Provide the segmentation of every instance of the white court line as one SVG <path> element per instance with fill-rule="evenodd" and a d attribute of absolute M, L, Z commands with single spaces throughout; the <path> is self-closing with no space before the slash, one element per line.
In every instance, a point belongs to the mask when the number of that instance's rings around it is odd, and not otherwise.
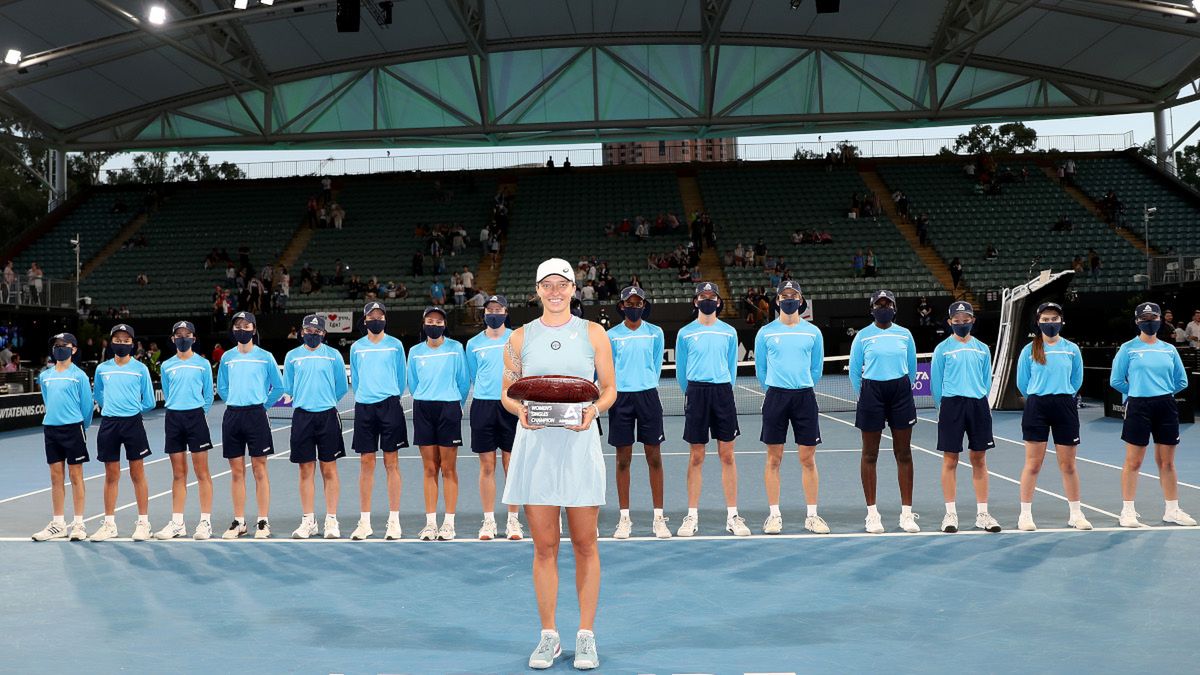
<path fill-rule="evenodd" d="M 1200 532 L 1200 527 L 1171 525 L 1164 525 L 1142 528 L 1098 527 L 1088 531 L 1082 531 L 1071 528 L 1041 528 L 1031 533 L 1010 528 L 996 534 L 980 530 L 961 530 L 955 534 L 938 531 L 924 531 L 916 533 L 892 532 L 873 534 L 862 532 L 848 532 L 824 534 L 791 534 L 769 535 L 757 534 L 746 537 L 737 537 L 729 534 L 719 535 L 702 535 L 661 539 L 651 536 L 635 536 L 625 540 L 617 540 L 610 537 L 597 538 L 602 542 L 662 542 L 669 546 L 669 542 L 720 541 L 726 542 L 807 540 L 936 537 L 964 538 L 969 537 L 1036 536 L 1040 534 L 1084 534 L 1091 532 L 1124 533 L 1128 534 L 1183 531 Z M 298 544 L 302 545 L 371 544 L 426 544 L 430 545 L 455 544 L 493 544 L 508 541 L 502 538 L 486 541 L 468 537 L 445 542 L 426 542 L 413 537 L 390 541 L 380 537 L 354 541 L 347 538 L 335 539 L 314 538 L 302 540 L 281 537 L 262 540 L 247 538 L 234 540 L 210 539 L 217 545 Z M 166 544 L 202 544 L 206 543 L 187 537 L 168 540 L 153 540 L 151 547 Z M 30 537 L 0 537 L 0 542 L 31 542 Z M 132 542 L 131 538 L 113 538 L 111 542 Z M 75 543 L 62 538 L 53 542 L 65 544 Z M 527 537 L 520 541 L 527 544 L 533 541 Z M 570 542 L 569 537 L 562 537 L 559 541 Z"/>
<path fill-rule="evenodd" d="M 1081 501 L 1080 506 L 1114 518 L 1120 517 L 1116 514 L 1090 505 Z M 936 452 L 910 442 L 910 448 L 941 458 L 944 453 Z M 989 475 L 1020 486 L 1020 481 L 988 469 Z M 1063 501 L 1069 501 L 1066 496 L 1038 487 L 1034 487 L 1037 492 L 1058 498 Z M 819 415 L 844 425 L 854 427 L 853 423 L 832 416 L 825 413 L 819 413 Z M 968 462 L 960 460 L 958 465 L 970 467 Z M 889 433 L 882 433 L 883 437 L 894 441 Z M 737 385 L 742 388 L 755 393 L 760 393 L 741 385 Z"/>

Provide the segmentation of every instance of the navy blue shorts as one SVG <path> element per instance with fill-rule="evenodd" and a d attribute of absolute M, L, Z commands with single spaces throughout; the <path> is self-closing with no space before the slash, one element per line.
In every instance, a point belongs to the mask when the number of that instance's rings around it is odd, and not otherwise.
<path fill-rule="evenodd" d="M 768 387 L 762 406 L 762 425 L 760 437 L 761 442 L 768 445 L 779 445 L 787 443 L 787 427 L 791 426 L 796 443 L 802 446 L 814 446 L 821 443 L 819 424 L 819 412 L 813 388 L 791 389 Z"/>
<path fill-rule="evenodd" d="M 175 410 L 167 409 L 165 417 L 165 439 L 164 450 L 168 455 L 186 451 L 197 452 L 206 452 L 213 447 L 205 411 L 201 408 L 187 410 Z"/>
<path fill-rule="evenodd" d="M 657 388 L 633 392 L 618 392 L 615 402 L 608 412 L 609 429 L 608 434 L 608 443 L 615 447 L 632 446 L 635 440 L 645 445 L 658 446 L 665 440 L 663 417 L 663 410 Z"/>
<path fill-rule="evenodd" d="M 413 400 L 413 444 L 420 446 L 431 446 L 456 447 L 462 445 L 461 423 L 462 419 L 462 410 L 458 401 L 437 401 Z"/>
<path fill-rule="evenodd" d="M 227 459 L 243 457 L 249 452 L 250 457 L 264 457 L 274 453 L 271 427 L 265 409 L 261 406 L 228 406 L 223 414 L 222 431 L 223 457 Z"/>
<path fill-rule="evenodd" d="M 735 440 L 740 433 L 735 403 L 731 384 L 718 384 L 699 382 L 688 382 L 685 398 L 685 422 L 683 438 L 688 444 L 706 444 L 710 439 L 710 434 L 719 441 L 728 442 Z"/>
<path fill-rule="evenodd" d="M 86 432 L 82 423 L 62 425 L 51 425 L 43 427 L 47 465 L 65 462 L 69 465 L 78 465 L 87 462 L 90 458 L 86 445 Z"/>
<path fill-rule="evenodd" d="M 983 451 L 995 447 L 992 431 L 992 419 L 987 398 L 973 398 L 958 396 L 950 396 L 942 398 L 938 419 L 938 439 L 937 450 L 941 452 L 961 453 L 963 449 L 963 438 L 966 434 L 968 450 Z"/>
<path fill-rule="evenodd" d="M 335 407 L 319 412 L 310 412 L 300 408 L 294 408 L 290 436 L 290 461 L 295 464 L 314 462 L 318 459 L 322 462 L 332 462 L 346 455 L 340 417 Z"/>
<path fill-rule="evenodd" d="M 393 396 L 378 402 L 372 403 L 356 403 L 353 434 L 351 446 L 357 454 L 372 454 L 382 449 L 383 452 L 394 452 L 409 446 L 407 422 L 404 416 L 404 410 L 399 396 Z"/>
<path fill-rule="evenodd" d="M 121 446 L 125 447 L 125 456 L 128 461 L 141 460 L 152 454 L 141 415 L 126 417 L 102 417 L 97 437 L 97 459 L 102 462 L 119 462 Z"/>
<path fill-rule="evenodd" d="M 505 452 L 511 452 L 513 446 L 518 418 L 506 410 L 500 400 L 473 399 L 470 410 L 471 448 L 474 453 L 487 453 L 499 449 Z"/>
<path fill-rule="evenodd" d="M 1180 438 L 1180 424 L 1177 403 L 1172 395 L 1162 395 L 1153 397 L 1129 397 L 1126 402 L 1123 428 L 1121 438 L 1124 442 L 1141 447 L 1148 446 L 1152 434 L 1154 443 L 1164 445 L 1178 445 Z"/>
<path fill-rule="evenodd" d="M 915 426 L 917 419 L 916 409 L 912 391 L 912 384 L 909 378 L 905 376 L 891 380 L 883 381 L 863 379 L 856 411 L 855 426 L 865 432 L 881 432 L 886 425 L 892 429 L 906 429 Z"/>
<path fill-rule="evenodd" d="M 1022 418 L 1023 440 L 1033 442 L 1047 442 L 1052 431 L 1055 445 L 1074 446 L 1080 444 L 1080 427 L 1076 397 L 1068 394 L 1054 394 L 1050 395 L 1031 395 L 1027 397 Z"/>

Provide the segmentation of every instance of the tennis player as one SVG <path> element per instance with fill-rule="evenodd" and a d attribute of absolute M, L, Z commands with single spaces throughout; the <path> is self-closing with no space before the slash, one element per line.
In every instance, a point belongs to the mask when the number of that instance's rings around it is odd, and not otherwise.
<path fill-rule="evenodd" d="M 151 531 L 148 515 L 148 489 L 144 471 L 144 459 L 151 453 L 141 414 L 155 409 L 156 401 L 149 371 L 144 364 L 132 358 L 135 334 L 131 325 L 120 323 L 110 330 L 110 345 L 115 357 L 100 364 L 96 369 L 93 396 L 95 401 L 101 408 L 101 422 L 97 437 L 97 459 L 105 464 L 104 507 L 105 513 L 103 525 L 90 537 L 92 541 L 103 541 L 118 536 L 115 513 L 121 469 L 120 460 L 123 445 L 137 504 L 138 516 L 132 538 L 135 542 L 150 539 Z"/>
<path fill-rule="evenodd" d="M 911 447 L 912 428 L 916 423 L 917 417 L 912 387 L 916 380 L 916 353 L 914 340 L 909 330 L 893 323 L 896 312 L 896 301 L 891 291 L 879 290 L 872 294 L 870 304 L 874 322 L 857 333 L 852 342 L 849 366 L 849 377 L 853 389 L 858 395 L 855 426 L 860 429 L 863 447 L 860 471 L 867 508 L 866 531 L 875 535 L 885 531 L 876 504 L 877 462 L 884 426 L 890 427 L 897 468 L 901 503 L 900 528 L 909 533 L 919 532 L 918 516 L 912 512 L 913 466 Z"/>
<path fill-rule="evenodd" d="M 194 540 L 208 540 L 212 535 L 211 517 L 213 498 L 213 489 L 207 453 L 213 446 L 206 416 L 214 400 L 213 370 L 209 362 L 194 352 L 195 328 L 191 322 L 185 320 L 174 323 L 172 333 L 176 354 L 161 365 L 160 374 L 166 409 L 164 450 L 170 458 L 172 470 L 172 521 L 154 535 L 157 540 L 186 537 L 183 513 L 186 501 L 188 466 L 187 456 L 190 451 L 197 482 L 200 508 L 200 519 L 194 532 Z"/>
<path fill-rule="evenodd" d="M 364 540 L 372 535 L 371 516 L 376 454 L 382 449 L 387 486 L 388 516 L 385 534 L 385 540 L 398 540 L 402 535 L 399 514 L 402 485 L 398 450 L 409 446 L 408 431 L 401 400 L 407 383 L 405 351 L 401 341 L 386 333 L 386 308 L 381 302 L 373 301 L 364 305 L 363 322 L 367 334 L 352 344 L 350 352 L 351 385 L 355 396 L 355 412 L 352 448 L 360 456 L 360 520 L 351 536 L 351 540 Z"/>
<path fill-rule="evenodd" d="M 463 407 L 468 397 L 471 381 L 467 371 L 462 343 L 445 337 L 446 315 L 443 309 L 431 306 L 424 309 L 422 331 L 424 340 L 410 348 L 408 363 L 408 380 L 413 398 L 413 442 L 419 446 L 423 462 L 426 524 L 417 537 L 423 541 L 455 539 L 455 513 L 458 494 L 457 449 L 462 443 L 461 426 Z M 439 475 L 444 489 L 445 517 L 440 529 L 436 523 Z"/>
<path fill-rule="evenodd" d="M 1143 527 L 1134 508 L 1140 467 L 1152 435 L 1155 445 L 1155 455 L 1165 502 L 1163 522 L 1187 526 L 1195 526 L 1197 521 L 1179 507 L 1177 474 L 1174 463 L 1175 452 L 1180 438 L 1178 409 L 1173 395 L 1186 389 L 1188 380 L 1179 352 L 1175 347 L 1156 338 L 1161 325 L 1161 309 L 1156 303 L 1144 302 L 1135 309 L 1135 318 L 1139 332 L 1138 336 L 1122 345 L 1114 360 L 1109 384 L 1123 395 L 1126 408 L 1122 436 L 1126 444 L 1126 456 L 1122 472 L 1122 489 L 1123 505 L 1118 523 L 1123 527 Z"/>
<path fill-rule="evenodd" d="M 302 510 L 302 522 L 292 534 L 292 539 L 306 539 L 318 533 L 314 511 L 316 462 L 320 462 L 326 508 L 323 537 L 327 539 L 340 539 L 340 529 L 336 514 L 340 495 L 340 482 L 336 461 L 345 456 L 344 440 L 337 405 L 348 390 L 345 362 L 340 352 L 325 343 L 326 321 L 322 315 L 313 314 L 303 317 L 301 337 L 303 344 L 289 351 L 284 358 L 283 391 L 292 397 L 293 413 L 290 437 L 290 462 L 299 465 L 299 488 Z"/>
<path fill-rule="evenodd" d="M 605 503 L 606 473 L 599 432 L 593 421 L 613 404 L 617 396 L 611 345 L 603 327 L 570 314 L 570 301 L 576 289 L 571 264 L 555 257 L 538 265 L 535 281 L 542 308 L 541 317 L 513 331 L 505 351 L 505 374 L 501 400 L 507 410 L 519 418 L 503 500 L 509 505 L 524 505 L 534 544 L 533 579 L 542 631 L 539 642 L 528 661 L 529 668 L 549 669 L 562 651 L 556 625 L 560 508 L 566 509 L 575 562 L 576 585 L 580 615 L 574 659 L 576 669 L 593 669 L 600 666 L 594 631 L 601 573 L 597 542 L 598 508 Z M 600 399 L 585 408 L 579 427 L 531 427 L 524 404 L 507 396 L 508 388 L 522 376 L 561 375 L 599 380 Z"/>
<path fill-rule="evenodd" d="M 1082 530 L 1091 530 L 1093 525 L 1083 516 L 1080 500 L 1080 483 L 1076 468 L 1076 453 L 1080 438 L 1077 394 L 1083 382 L 1083 362 L 1077 345 L 1059 336 L 1065 324 L 1061 305 L 1051 302 L 1040 304 L 1036 313 L 1037 332 L 1032 342 L 1024 347 L 1018 359 L 1017 384 L 1019 391 L 1026 399 L 1022 419 L 1022 429 L 1026 455 L 1020 483 L 1020 512 L 1017 528 L 1026 531 L 1037 530 L 1032 515 L 1032 502 L 1051 432 L 1054 438 L 1056 455 L 1069 507 L 1069 526 Z"/>
<path fill-rule="evenodd" d="M 607 331 L 615 368 L 617 393 L 616 400 L 608 412 L 609 428 L 608 443 L 616 448 L 616 481 L 620 512 L 620 518 L 613 537 L 617 539 L 629 539 L 633 527 L 630 515 L 630 467 L 635 439 L 642 444 L 648 467 L 653 506 L 652 531 L 657 538 L 670 538 L 671 534 L 664 511 L 663 471 L 660 447 L 665 438 L 663 423 L 663 410 L 657 390 L 664 356 L 664 335 L 661 328 L 644 320 L 651 304 L 644 290 L 637 286 L 629 286 L 621 291 L 617 310 L 625 319 Z"/>
<path fill-rule="evenodd" d="M 946 511 L 940 531 L 952 533 L 959 529 L 956 507 L 956 473 L 966 435 L 977 507 L 975 527 L 993 533 L 1002 531 L 1000 525 L 988 512 L 988 473 L 986 463 L 986 451 L 994 447 L 991 416 L 987 398 L 991 385 L 991 353 L 988 346 L 971 335 L 975 319 L 972 304 L 956 300 L 947 311 L 952 334 L 936 347 L 932 358 L 930 376 L 931 392 L 938 411 L 938 450 L 943 453 L 941 479 Z"/>
<path fill-rule="evenodd" d="M 777 288 L 776 297 L 781 313 L 776 320 L 760 328 L 755 337 L 755 373 L 765 393 L 762 409 L 762 426 L 760 440 L 767 448 L 764 480 L 770 512 L 762 527 L 765 534 L 782 533 L 783 522 L 780 506 L 780 469 L 789 426 L 797 443 L 807 510 L 805 528 L 813 533 L 828 534 L 830 530 L 827 524 L 818 514 L 819 475 L 815 461 L 816 446 L 820 443 L 819 412 L 814 389 L 823 372 L 824 345 L 821 331 L 800 316 L 803 297 L 798 281 L 786 280 Z"/>
<path fill-rule="evenodd" d="M 51 338 L 50 344 L 54 367 L 43 370 L 38 376 L 39 389 L 44 400 L 45 414 L 42 421 L 46 458 L 50 474 L 52 506 L 52 519 L 46 527 L 32 536 L 34 541 L 68 538 L 72 541 L 80 541 L 87 538 L 83 517 L 85 506 L 85 484 L 82 465 L 90 459 L 86 445 L 86 432 L 92 422 L 94 407 L 91 385 L 85 372 L 73 364 L 72 359 L 78 348 L 77 338 L 71 333 L 58 333 Z M 69 473 L 71 483 L 74 517 L 69 529 L 65 520 L 65 473 Z"/>

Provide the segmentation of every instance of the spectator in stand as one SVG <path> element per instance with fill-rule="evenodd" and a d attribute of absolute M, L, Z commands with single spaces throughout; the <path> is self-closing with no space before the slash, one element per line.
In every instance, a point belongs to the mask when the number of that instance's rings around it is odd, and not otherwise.
<path fill-rule="evenodd" d="M 237 271 L 232 262 L 226 262 L 226 268 L 225 275 L 227 282 L 234 282 L 237 276 Z"/>
<path fill-rule="evenodd" d="M 490 228 L 486 226 L 481 228 L 478 237 L 478 242 L 480 249 L 480 254 L 485 255 L 488 251 L 488 244 L 491 234 Z"/>
<path fill-rule="evenodd" d="M 489 241 L 489 248 L 491 255 L 491 269 L 495 269 L 499 261 L 501 247 L 499 237 L 493 234 Z"/>
<path fill-rule="evenodd" d="M 395 294 L 394 298 L 399 299 L 404 299 L 409 297 L 409 291 L 405 283 L 403 281 L 396 283 Z"/>
<path fill-rule="evenodd" d="M 861 248 L 858 248 L 852 258 L 852 269 L 854 277 L 860 277 L 864 276 L 865 261 L 865 257 Z"/>
<path fill-rule="evenodd" d="M 993 244 L 989 242 L 986 248 L 984 258 L 989 261 L 993 261 L 998 258 L 998 250 Z"/>
<path fill-rule="evenodd" d="M 929 234 L 928 230 L 929 224 L 929 219 L 927 213 L 922 212 L 915 222 L 920 245 L 924 245 L 928 244 L 929 238 Z"/>
<path fill-rule="evenodd" d="M 435 278 L 429 289 L 429 296 L 431 305 L 436 306 L 441 306 L 445 304 L 445 289 L 438 278 Z"/>
<path fill-rule="evenodd" d="M 30 296 L 30 302 L 34 304 L 38 304 L 42 302 L 43 280 L 43 272 L 37 262 L 32 262 L 27 272 L 27 280 Z"/>
<path fill-rule="evenodd" d="M 287 308 L 288 301 L 290 297 L 290 275 L 287 268 L 281 266 L 276 289 L 276 294 L 275 303 L 277 311 L 284 312 Z"/>
<path fill-rule="evenodd" d="M 949 265 L 949 269 L 953 284 L 953 288 L 957 290 L 960 284 L 963 272 L 963 267 L 959 257 L 954 257 Z"/>
<path fill-rule="evenodd" d="M 1195 349 L 1200 349 L 1200 309 L 1195 309 L 1193 313 L 1192 320 L 1187 325 L 1185 329 L 1185 339 L 1190 346 Z"/>
<path fill-rule="evenodd" d="M 1088 252 L 1088 262 L 1090 270 L 1090 276 L 1094 279 L 1099 278 L 1102 265 L 1100 255 L 1096 252 L 1094 248 L 1090 248 Z"/>
<path fill-rule="evenodd" d="M 470 270 L 468 266 L 464 266 L 460 275 L 464 286 L 468 290 L 475 290 L 475 275 Z"/>
<path fill-rule="evenodd" d="M 18 372 L 21 368 L 20 358 L 19 353 L 13 352 L 9 361 L 3 368 L 3 372 Z"/>
<path fill-rule="evenodd" d="M 975 177 L 976 171 L 976 164 L 972 161 L 964 165 L 963 170 L 964 170 L 964 174 L 969 180 L 973 181 Z"/>
<path fill-rule="evenodd" d="M 804 243 L 806 237 L 800 229 L 795 229 L 791 235 L 791 242 L 794 246 L 803 243 Z"/>
<path fill-rule="evenodd" d="M 323 229 L 328 228 L 330 216 L 330 208 L 328 204 L 323 204 L 319 207 L 318 214 L 318 227 Z"/>
<path fill-rule="evenodd" d="M 820 244 L 832 244 L 834 240 L 833 236 L 829 230 L 824 230 L 819 233 L 820 239 Z"/>
<path fill-rule="evenodd" d="M 345 210 L 336 202 L 332 204 L 329 210 L 329 218 L 335 229 L 340 230 L 343 228 L 344 219 L 346 214 Z"/>
<path fill-rule="evenodd" d="M 1075 274 L 1083 274 L 1085 269 L 1085 264 L 1082 256 L 1076 255 L 1072 262 L 1072 269 Z"/>
<path fill-rule="evenodd" d="M 635 235 L 638 241 L 646 241 L 649 237 L 649 225 L 646 220 L 639 216 L 635 232 Z"/>
<path fill-rule="evenodd" d="M 150 282 L 149 278 L 147 274 L 143 272 L 137 275 L 136 279 L 136 283 L 141 287 L 147 286 Z"/>
<path fill-rule="evenodd" d="M 5 301 L 11 303 L 15 301 L 17 293 L 17 285 L 16 274 L 11 260 L 8 260 L 3 271 L 3 286 L 0 290 Z"/>
<path fill-rule="evenodd" d="M 461 275 L 456 273 L 452 278 L 451 285 L 454 297 L 454 304 L 457 306 L 461 306 L 465 303 L 466 297 L 466 287 L 463 282 Z"/>
<path fill-rule="evenodd" d="M 924 326 L 932 326 L 932 307 L 925 296 L 921 296 L 917 309 L 919 318 L 919 325 Z"/>
<path fill-rule="evenodd" d="M 318 223 L 318 202 L 316 198 L 310 196 L 306 203 L 306 209 L 305 224 L 309 227 L 316 228 Z"/>
<path fill-rule="evenodd" d="M 1173 310 L 1165 309 L 1161 317 L 1161 323 L 1159 331 L 1157 334 L 1158 339 L 1173 345 L 1182 340 L 1183 333 L 1175 323 L 1174 319 Z"/>
<path fill-rule="evenodd" d="M 754 247 L 754 263 L 756 267 L 762 267 L 764 264 L 767 251 L 767 247 L 763 239 L 760 236 Z"/>
<path fill-rule="evenodd" d="M 583 304 L 588 305 L 594 304 L 596 297 L 595 287 L 593 281 L 587 281 L 580 291 L 582 291 L 581 298 Z"/>
<path fill-rule="evenodd" d="M 332 201 L 332 181 L 330 177 L 326 176 L 320 180 L 321 188 L 320 198 L 322 202 L 327 204 Z"/>
<path fill-rule="evenodd" d="M 877 274 L 877 258 L 873 251 L 873 248 L 869 247 L 864 257 L 864 277 L 875 277 Z"/>
<path fill-rule="evenodd" d="M 910 202 L 906 194 L 899 192 L 900 197 L 896 202 L 897 212 L 903 221 L 909 221 L 909 214 Z"/>
<path fill-rule="evenodd" d="M 414 253 L 411 264 L 411 276 L 418 277 L 424 276 L 424 254 L 419 250 Z"/>
<path fill-rule="evenodd" d="M 546 168 L 554 168 L 555 164 L 554 160 L 552 156 L 549 156 L 548 159 L 545 164 Z"/>
<path fill-rule="evenodd" d="M 691 271 L 690 278 L 689 280 L 694 283 L 702 282 L 702 276 L 699 267 L 693 267 Z"/>
<path fill-rule="evenodd" d="M 734 264 L 739 267 L 746 267 L 746 248 L 739 242 L 735 249 L 733 254 L 734 258 Z"/>
<path fill-rule="evenodd" d="M 286 339 L 290 341 L 294 341 L 298 339 L 298 334 L 296 329 L 294 326 L 290 328 Z"/>
<path fill-rule="evenodd" d="M 683 283 L 691 283 L 691 273 L 689 268 L 684 264 L 680 264 L 677 273 L 677 281 Z"/>

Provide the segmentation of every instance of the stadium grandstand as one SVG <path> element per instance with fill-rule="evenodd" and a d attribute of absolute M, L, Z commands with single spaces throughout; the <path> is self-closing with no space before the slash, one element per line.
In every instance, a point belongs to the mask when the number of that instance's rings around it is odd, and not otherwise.
<path fill-rule="evenodd" d="M 96 672 L 517 672 L 535 616 L 525 575 L 531 553 L 465 547 L 419 560 L 413 549 L 313 547 L 164 548 L 97 555 L 18 544 L 43 520 L 42 435 L 39 383 L 55 334 L 79 336 L 79 366 L 94 377 L 115 322 L 136 326 L 135 358 L 147 364 L 158 396 L 177 321 L 194 323 L 197 353 L 211 358 L 233 344 L 233 315 L 253 312 L 260 344 L 282 364 L 308 314 L 329 321 L 327 343 L 347 359 L 372 300 L 387 305 L 388 331 L 408 349 L 421 343 L 429 305 L 445 314 L 448 336 L 464 344 L 483 329 L 486 298 L 505 295 L 512 328 L 542 316 L 533 276 L 541 261 L 563 257 L 574 269 L 576 313 L 609 328 L 621 323 L 620 290 L 641 287 L 665 336 L 667 510 L 680 507 L 690 447 L 680 439 L 685 411 L 675 380 L 675 338 L 697 315 L 697 283 L 715 283 L 738 343 L 736 393 L 743 492 L 760 499 L 762 385 L 755 378 L 755 335 L 780 315 L 776 289 L 796 280 L 824 345 L 822 509 L 844 541 L 733 545 L 704 530 L 691 547 L 628 550 L 607 540 L 599 642 L 615 672 L 1017 672 L 1182 672 L 1194 658 L 1176 633 L 1200 598 L 1186 583 L 1200 531 L 1125 534 L 1114 511 L 1126 449 L 1119 436 L 1125 401 L 1108 383 L 1119 346 L 1134 336 L 1133 310 L 1151 301 L 1165 310 L 1160 338 L 1178 349 L 1189 384 L 1175 399 L 1186 422 L 1200 399 L 1200 120 L 1172 125 L 1168 115 L 1200 100 L 1200 3 L 1182 0 L 670 0 L 0 0 L 0 462 L 0 550 L 10 572 L 0 586 L 0 633 L 11 637 L 0 671 L 49 672 L 65 668 L 39 627 L 86 623 L 71 646 L 94 656 Z M 934 348 L 952 336 L 946 310 L 959 301 L 973 307 L 977 337 L 993 347 L 996 388 L 988 394 L 1001 447 L 991 451 L 994 513 L 1016 523 L 1022 461 L 1016 355 L 1035 333 L 1033 309 L 1044 300 L 1059 303 L 1083 362 L 1081 473 L 1099 533 L 1051 530 L 1004 547 L 984 538 L 862 539 L 855 390 L 848 374 L 851 343 L 870 324 L 871 297 L 885 288 L 896 296 L 896 323 L 910 329 L 926 377 Z M 918 393 L 917 498 L 932 515 L 942 508 L 937 442 L 931 393 Z M 1086 120 L 1134 113 L 1153 120 L 1153 138 L 1087 133 Z M 1185 423 L 1179 461 L 1183 499 L 1195 503 L 1200 434 Z M 148 466 L 152 518 L 166 518 L 170 465 Z M 404 461 L 403 519 L 419 515 L 418 464 Z M 269 151 L 270 159 L 194 169 L 198 156 Z M 120 161 L 131 156 L 194 163 L 172 177 Z M 210 638 L 213 649 L 106 650 L 133 635 L 152 648 Z M 256 656 L 232 655 L 219 624 L 265 647 Z M 276 489 L 278 522 L 299 497 L 290 472 Z M 1037 135 L 1040 121 L 1079 119 L 1077 135 Z M 362 151 L 363 159 L 294 160 L 295 151 Z M 269 417 L 281 449 L 294 410 L 282 403 Z M 946 649 L 949 633 L 965 629 L 1003 635 Z M 617 524 L 616 490 L 598 516 L 603 537 Z M 1089 646 L 1061 634 L 1093 620 L 1099 631 Z M 713 493 L 700 504 L 706 523 L 726 515 Z M 1156 495 L 1158 479 L 1149 463 L 1132 479 Z M 161 411 L 145 415 L 158 454 L 163 430 Z M 219 577 L 251 569 L 254 592 Z M 462 448 L 460 471 L 473 490 L 476 465 Z M 347 493 L 357 488 L 358 458 L 342 472 Z M 1040 499 L 1068 501 L 1044 475 Z M 1111 633 L 1142 649 L 1097 647 Z M 353 391 L 338 404 L 348 425 L 355 417 Z M 784 487 L 796 510 L 801 474 Z"/>

